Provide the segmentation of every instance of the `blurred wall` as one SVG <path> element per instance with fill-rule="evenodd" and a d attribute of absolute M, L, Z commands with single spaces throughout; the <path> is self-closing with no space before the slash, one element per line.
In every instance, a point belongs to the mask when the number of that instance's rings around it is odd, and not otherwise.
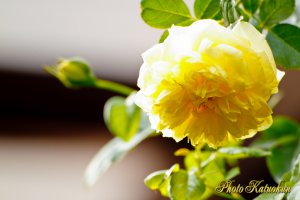
<path fill-rule="evenodd" d="M 0 65 L 2 69 L 43 74 L 42 66 L 46 64 L 52 64 L 57 58 L 62 57 L 80 56 L 88 60 L 93 66 L 96 73 L 103 77 L 132 81 L 137 77 L 138 72 L 141 62 L 141 53 L 157 42 L 162 31 L 156 30 L 145 25 L 140 16 L 140 7 L 139 0 L 122 1 L 90 0 L 78 0 L 74 1 L 70 0 L 0 0 L 0 20 L 1 24 L 0 43 Z M 122 74 L 115 72 L 122 72 Z"/>

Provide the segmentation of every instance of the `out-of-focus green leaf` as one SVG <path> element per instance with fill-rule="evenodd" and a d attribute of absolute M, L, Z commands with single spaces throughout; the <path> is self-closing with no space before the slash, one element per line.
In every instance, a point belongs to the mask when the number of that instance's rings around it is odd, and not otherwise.
<path fill-rule="evenodd" d="M 300 161 L 299 159 L 300 157 L 298 157 L 293 166 L 294 166 L 293 169 L 286 173 L 281 179 L 282 182 L 278 183 L 281 185 L 283 191 L 282 192 L 284 193 L 264 193 L 255 198 L 254 200 L 280 200 L 284 199 L 291 200 L 298 200 L 299 198 L 299 185 L 298 185 L 300 177 L 299 167 Z M 289 189 L 292 188 L 292 190 Z"/>
<path fill-rule="evenodd" d="M 210 186 L 212 187 L 216 187 L 221 181 L 225 180 L 226 168 L 225 163 L 223 159 L 216 159 L 211 162 L 205 167 L 204 167 L 202 175 L 203 176 L 205 177 L 205 184 Z"/>
<path fill-rule="evenodd" d="M 169 193 L 172 200 L 200 200 L 202 195 L 203 194 L 205 190 L 205 186 L 202 180 L 193 172 L 189 172 L 189 173 L 183 170 L 180 170 L 172 175 L 171 178 L 169 189 Z"/>
<path fill-rule="evenodd" d="M 168 189 L 170 185 L 170 183 L 171 177 L 167 178 L 169 179 L 166 179 L 160 187 L 159 190 L 162 196 L 170 198 Z"/>
<path fill-rule="evenodd" d="M 298 200 L 300 196 L 300 182 L 297 182 L 293 187 L 290 193 L 288 193 L 287 198 L 287 200 Z"/>
<path fill-rule="evenodd" d="M 201 170 L 201 176 L 206 186 L 207 186 L 205 191 L 203 195 L 202 194 L 202 199 L 207 199 L 212 195 L 215 193 L 215 189 L 221 182 L 225 180 L 226 169 L 226 165 L 225 164 L 224 159 L 222 159 L 214 157 L 215 158 L 209 161 Z"/>
<path fill-rule="evenodd" d="M 237 159 L 253 157 L 264 157 L 270 155 L 270 152 L 262 150 L 263 149 L 244 147 L 223 147 L 218 150 L 218 155 L 222 157 L 234 158 Z"/>
<path fill-rule="evenodd" d="M 154 172 L 147 176 L 144 181 L 146 186 L 151 189 L 154 190 L 160 190 L 161 194 L 168 197 L 169 195 L 167 189 L 168 187 L 170 182 L 170 178 L 172 174 L 178 172 L 180 168 L 179 165 L 180 164 L 174 164 L 170 169 L 166 170 L 162 170 Z"/>
<path fill-rule="evenodd" d="M 300 134 L 299 125 L 291 119 L 284 117 L 275 117 L 272 126 L 261 134 L 261 136 L 250 146 L 256 147 L 263 148 L 271 151 L 271 156 L 267 157 L 267 165 L 269 169 L 271 174 L 276 181 L 279 182 L 284 174 L 291 169 L 293 161 L 297 158 L 298 153 L 300 152 L 299 145 L 299 140 Z"/>
<path fill-rule="evenodd" d="M 165 179 L 166 178 L 170 177 L 172 173 L 177 172 L 181 169 L 180 168 L 179 164 L 174 164 L 174 165 L 170 167 L 171 168 L 167 170 L 165 175 L 166 175 Z"/>
<path fill-rule="evenodd" d="M 127 97 L 127 99 L 126 99 L 122 97 L 113 97 L 107 101 L 107 102 L 104 107 L 104 119 L 107 126 L 110 131 L 116 136 L 126 141 L 129 141 L 139 129 L 140 125 L 141 115 L 141 111 L 139 107 L 134 103 L 133 99 L 135 94 L 130 95 L 132 96 Z"/>
<path fill-rule="evenodd" d="M 293 164 L 293 165 L 290 181 L 293 181 L 291 182 L 296 183 L 300 181 L 300 154 L 298 154 L 297 158 Z"/>
<path fill-rule="evenodd" d="M 227 172 L 225 179 L 228 180 L 229 180 L 239 175 L 240 173 L 240 168 L 239 167 L 235 167 L 231 169 Z"/>
<path fill-rule="evenodd" d="M 287 18 L 294 12 L 295 6 L 295 0 L 264 0 L 260 8 L 259 14 L 260 24 L 260 28 L 269 27 L 278 23 Z"/>
<path fill-rule="evenodd" d="M 220 12 L 216 13 L 218 14 L 214 16 L 213 19 L 216 20 L 222 20 L 223 17 L 221 9 Z"/>
<path fill-rule="evenodd" d="M 287 200 L 297 200 L 299 199 L 300 191 L 300 154 L 298 154 L 297 158 L 294 163 L 293 161 L 293 166 L 291 170 L 289 172 L 285 173 L 281 180 L 285 185 L 286 186 L 291 187 L 291 191 L 287 191 Z"/>
<path fill-rule="evenodd" d="M 202 199 L 202 195 L 205 191 L 205 185 L 203 181 L 197 176 L 196 172 L 192 171 L 191 171 L 189 172 L 188 173 L 188 181 L 187 188 L 188 186 L 187 200 L 200 200 Z"/>
<path fill-rule="evenodd" d="M 296 148 L 297 150 L 298 143 L 294 143 L 296 142 L 286 145 L 282 146 L 278 146 L 277 148 L 272 149 L 272 155 L 268 157 L 267 158 L 267 165 L 271 174 L 276 182 L 280 183 L 281 178 L 285 173 L 291 169 L 292 161 L 294 157 L 295 153 Z"/>
<path fill-rule="evenodd" d="M 267 35 L 267 40 L 272 50 L 276 63 L 277 64 L 288 69 L 300 69 L 300 28 L 296 26 L 289 24 L 280 24 L 270 29 Z"/>
<path fill-rule="evenodd" d="M 165 42 L 163 41 L 168 37 L 169 33 L 169 31 L 167 30 L 165 31 L 164 31 L 159 40 L 159 43 Z"/>
<path fill-rule="evenodd" d="M 127 130 L 127 115 L 125 102 L 125 98 L 123 97 L 116 96 L 109 99 L 106 103 L 104 107 L 104 120 L 106 124 L 106 125 L 111 132 L 113 134 L 121 138 L 126 141 L 129 140 L 126 138 Z"/>
<path fill-rule="evenodd" d="M 169 193 L 172 200 L 186 200 L 186 195 L 188 190 L 187 186 L 188 178 L 188 174 L 186 171 L 182 170 L 181 170 L 176 173 L 172 175 L 169 189 Z"/>
<path fill-rule="evenodd" d="M 142 0 L 141 2 L 141 6 L 142 10 L 141 15 L 142 19 L 149 25 L 156 28 L 161 28 L 163 29 L 170 28 L 173 24 L 178 25 L 188 25 L 194 21 L 195 21 L 190 14 L 190 12 L 187 6 L 184 2 L 183 0 Z"/>
<path fill-rule="evenodd" d="M 288 143 L 292 141 L 298 140 L 298 139 L 300 135 L 298 123 L 286 117 L 282 116 L 276 116 L 278 117 L 274 117 L 272 126 L 261 134 L 260 134 L 259 138 L 254 141 L 251 145 L 251 147 L 267 149 L 268 150 L 280 145 Z"/>
<path fill-rule="evenodd" d="M 103 147 L 100 150 L 94 157 L 87 167 L 85 171 L 84 180 L 85 186 L 90 187 L 95 184 L 95 183 L 99 177 L 107 171 L 107 170 L 112 164 L 117 162 L 121 160 L 126 154 L 154 132 L 154 130 L 150 128 L 148 128 L 138 133 L 128 142 L 123 141 L 119 138 L 114 138 Z"/>
<path fill-rule="evenodd" d="M 248 13 L 243 9 L 239 7 L 236 7 L 236 9 L 239 14 L 239 15 L 243 16 L 243 21 L 249 21 L 250 19 L 250 17 Z"/>
<path fill-rule="evenodd" d="M 300 191 L 300 153 L 294 163 L 293 168 L 291 171 L 290 177 L 290 181 L 293 186 L 291 191 L 287 196 L 287 200 L 297 200 L 299 199 Z"/>
<path fill-rule="evenodd" d="M 201 157 L 199 153 L 195 150 L 190 152 L 185 156 L 184 161 L 185 166 L 188 171 L 192 170 L 192 169 L 200 167 L 200 163 L 202 158 Z"/>
<path fill-rule="evenodd" d="M 211 162 L 215 160 L 215 159 L 219 157 L 217 157 L 217 152 L 211 152 L 213 153 L 209 153 L 208 156 L 208 157 L 203 158 L 203 155 L 202 158 L 201 167 L 205 167 L 206 166 Z"/>
<path fill-rule="evenodd" d="M 194 6 L 194 10 L 195 14 L 198 19 L 210 19 L 214 18 L 221 12 L 220 7 L 220 0 L 195 0 Z"/>
<path fill-rule="evenodd" d="M 254 14 L 257 10 L 259 6 L 260 2 L 260 0 L 243 0 L 240 2 L 244 5 L 243 6 L 245 9 L 246 10 L 252 14 Z"/>
<path fill-rule="evenodd" d="M 165 174 L 166 170 L 159 170 L 161 171 L 157 171 L 152 173 L 146 177 L 144 181 L 146 186 L 152 190 L 154 190 L 159 189 L 163 182 L 164 182 L 165 178 Z"/>

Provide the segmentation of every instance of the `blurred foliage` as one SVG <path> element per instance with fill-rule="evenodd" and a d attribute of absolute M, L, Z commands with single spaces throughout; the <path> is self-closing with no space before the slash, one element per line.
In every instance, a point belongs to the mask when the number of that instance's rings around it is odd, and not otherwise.
<path fill-rule="evenodd" d="M 129 141 L 137 132 L 139 130 L 141 118 L 141 110 L 134 102 L 134 100 L 135 92 L 126 98 L 122 97 L 116 96 L 109 99 L 106 103 L 104 107 L 104 120 L 108 128 L 112 134 L 118 137 L 119 137 L 125 141 Z"/>

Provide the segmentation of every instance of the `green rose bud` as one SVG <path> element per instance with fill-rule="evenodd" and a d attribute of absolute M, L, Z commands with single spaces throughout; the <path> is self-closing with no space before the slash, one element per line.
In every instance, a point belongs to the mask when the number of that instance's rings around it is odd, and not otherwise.
<path fill-rule="evenodd" d="M 236 12 L 235 4 L 236 6 L 235 0 L 221 0 L 220 3 L 222 11 L 222 13 L 224 20 L 225 26 L 230 26 L 228 25 L 233 24 L 239 19 L 239 15 L 237 11 Z"/>
<path fill-rule="evenodd" d="M 78 58 L 72 58 L 68 59 L 62 59 L 58 61 L 57 65 L 53 66 L 49 66 L 45 68 L 48 72 L 58 78 L 62 83 L 68 87 L 90 86 L 94 83 L 95 79 L 95 78 L 87 62 L 82 59 Z"/>

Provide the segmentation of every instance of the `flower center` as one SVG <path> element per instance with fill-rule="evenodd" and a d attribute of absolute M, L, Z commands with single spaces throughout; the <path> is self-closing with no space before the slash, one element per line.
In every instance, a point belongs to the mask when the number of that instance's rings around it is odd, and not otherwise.
<path fill-rule="evenodd" d="M 207 109 L 213 109 L 215 106 L 215 101 L 217 97 L 211 97 L 203 99 L 201 98 L 197 101 L 193 101 L 192 104 L 193 102 L 194 111 L 197 111 L 195 112 L 200 113 Z"/>

